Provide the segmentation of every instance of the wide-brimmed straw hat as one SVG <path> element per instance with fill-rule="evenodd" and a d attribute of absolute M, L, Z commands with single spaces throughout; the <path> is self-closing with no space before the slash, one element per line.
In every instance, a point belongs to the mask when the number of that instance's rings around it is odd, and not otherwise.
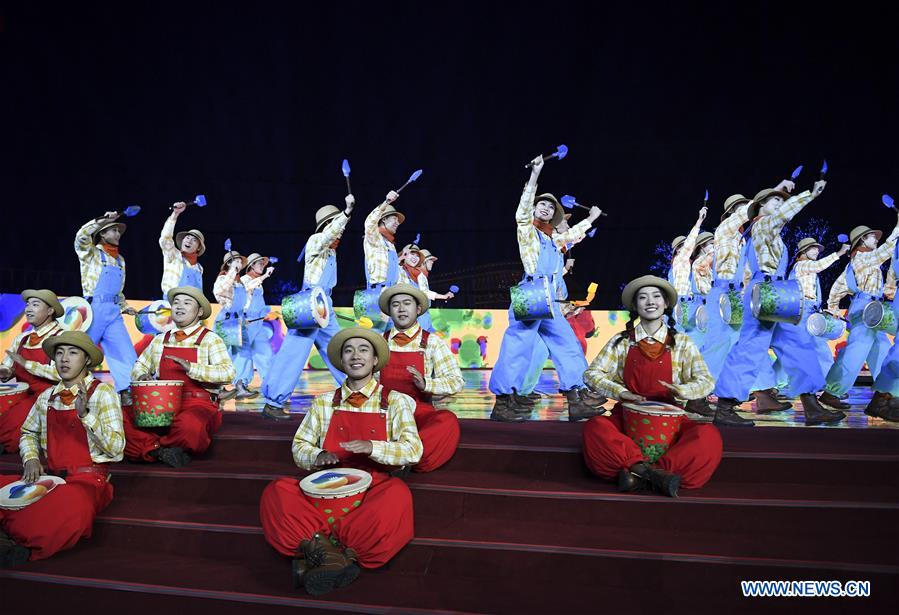
<path fill-rule="evenodd" d="M 666 280 L 656 276 L 650 275 L 644 275 L 633 280 L 626 285 L 621 294 L 622 305 L 629 310 L 633 305 L 634 298 L 640 289 L 646 287 L 656 287 L 660 289 L 666 297 L 669 309 L 675 306 L 678 300 L 678 294 L 673 285 Z"/>
<path fill-rule="evenodd" d="M 850 248 L 853 249 L 856 247 L 856 243 L 862 239 L 867 235 L 871 233 L 877 234 L 876 235 L 878 242 L 882 235 L 882 231 L 878 230 L 874 230 L 869 227 L 864 225 L 860 225 L 851 230 L 850 237 Z"/>
<path fill-rule="evenodd" d="M 373 372 L 379 371 L 385 367 L 389 361 L 390 351 L 387 342 L 382 335 L 373 330 L 360 327 L 351 327 L 340 330 L 330 341 L 327 348 L 327 355 L 330 361 L 336 368 L 345 373 L 342 360 L 342 350 L 345 342 L 350 339 L 361 338 L 370 342 L 377 356 L 377 360 Z"/>
<path fill-rule="evenodd" d="M 383 211 L 378 221 L 380 222 L 387 217 L 392 215 L 396 215 L 399 219 L 399 223 L 402 224 L 405 219 L 405 215 L 398 211 L 391 205 L 387 205 Z"/>
<path fill-rule="evenodd" d="M 171 305 L 177 295 L 186 295 L 191 297 L 198 302 L 200 307 L 198 316 L 200 321 L 210 317 L 212 312 L 211 304 L 199 288 L 187 286 L 183 286 L 170 289 L 167 294 L 167 299 Z"/>
<path fill-rule="evenodd" d="M 384 289 L 379 298 L 379 307 L 384 314 L 389 314 L 389 305 L 392 298 L 397 295 L 404 294 L 412 296 L 423 309 L 422 314 L 428 311 L 430 306 L 430 302 L 426 294 L 416 287 L 408 284 L 397 284 Z"/>
<path fill-rule="evenodd" d="M 550 193 L 543 193 L 536 196 L 534 202 L 535 204 L 542 200 L 550 201 L 554 207 L 554 213 L 551 222 L 552 226 L 555 227 L 564 219 L 565 212 L 563 207 L 556 197 Z"/>
<path fill-rule="evenodd" d="M 55 318 L 60 318 L 64 315 L 65 311 L 57 296 L 53 291 L 46 289 L 27 289 L 21 292 L 22 299 L 27 302 L 30 298 L 36 298 L 42 301 L 53 309 Z"/>
<path fill-rule="evenodd" d="M 51 360 L 55 358 L 55 351 L 58 346 L 63 345 L 67 345 L 76 347 L 84 351 L 88 356 L 88 367 L 95 367 L 99 365 L 103 362 L 104 355 L 102 351 L 91 339 L 84 331 L 64 331 L 58 335 L 52 336 L 44 340 L 42 344 L 42 348 L 45 353 Z"/>
<path fill-rule="evenodd" d="M 324 225 L 342 213 L 336 206 L 330 205 L 325 205 L 317 210 L 315 216 L 316 226 L 315 231 L 316 233 L 320 232 Z"/>
<path fill-rule="evenodd" d="M 177 233 L 175 237 L 175 241 L 176 245 L 179 250 L 183 240 L 188 235 L 192 235 L 199 241 L 199 248 L 196 255 L 201 256 L 206 251 L 205 240 L 203 233 L 196 229 L 190 229 L 190 230 Z"/>

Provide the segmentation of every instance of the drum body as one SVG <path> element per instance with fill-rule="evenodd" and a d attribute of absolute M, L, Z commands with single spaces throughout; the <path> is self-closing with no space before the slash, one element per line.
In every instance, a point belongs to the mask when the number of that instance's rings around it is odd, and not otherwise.
<path fill-rule="evenodd" d="M 696 307 L 695 320 L 697 330 L 704 333 L 708 330 L 709 317 L 706 304 L 703 302 Z"/>
<path fill-rule="evenodd" d="M 92 322 L 93 317 L 91 305 L 83 298 L 79 296 L 72 296 L 61 299 L 61 304 L 65 311 L 62 317 L 57 320 L 65 331 L 80 331 L 87 332 Z"/>
<path fill-rule="evenodd" d="M 353 300 L 354 316 L 357 321 L 365 317 L 371 320 L 375 328 L 385 325 L 388 319 L 387 315 L 381 312 L 379 305 L 379 298 L 385 286 L 379 285 L 372 288 L 362 289 L 355 291 Z"/>
<path fill-rule="evenodd" d="M 180 411 L 181 405 L 183 381 L 137 381 L 131 383 L 131 389 L 133 404 L 134 424 L 139 427 L 169 427 L 173 423 L 175 415 Z"/>
<path fill-rule="evenodd" d="M 802 314 L 802 293 L 798 281 L 789 279 L 785 280 L 767 280 L 755 283 L 751 289 L 750 305 L 753 314 L 758 320 L 768 322 L 783 322 L 797 325 L 800 321 Z"/>
<path fill-rule="evenodd" d="M 16 383 L 8 385 L 0 385 L 0 414 L 2 414 L 7 410 L 14 406 L 24 399 L 29 395 L 29 385 L 26 383 Z"/>
<path fill-rule="evenodd" d="M 224 319 L 215 321 L 215 332 L 223 341 L 228 347 L 241 347 L 245 341 L 249 340 L 248 327 L 246 319 L 242 317 L 234 315 L 226 315 Z"/>
<path fill-rule="evenodd" d="M 626 433 L 640 448 L 646 460 L 651 463 L 655 463 L 669 448 L 676 440 L 686 415 L 681 408 L 668 404 L 652 401 L 639 403 L 628 403 L 622 404 L 622 424 Z"/>
<path fill-rule="evenodd" d="M 890 335 L 895 335 L 897 331 L 897 324 L 895 314 L 891 306 L 883 301 L 877 300 L 873 300 L 864 307 L 862 315 L 862 319 L 866 327 L 876 330 L 885 332 Z"/>
<path fill-rule="evenodd" d="M 729 325 L 736 326 L 742 325 L 743 317 L 743 301 L 741 293 L 736 289 L 732 288 L 721 294 L 719 302 L 719 311 L 723 322 Z"/>
<path fill-rule="evenodd" d="M 322 287 L 313 287 L 291 295 L 285 296 L 282 302 L 282 317 L 286 326 L 290 329 L 301 330 L 306 329 L 325 328 L 330 320 L 330 308 L 327 296 Z"/>
<path fill-rule="evenodd" d="M 828 340 L 835 340 L 840 338 L 845 331 L 846 327 L 845 321 L 826 312 L 817 311 L 811 314 L 808 318 L 806 324 L 807 331 L 810 335 Z"/>
<path fill-rule="evenodd" d="M 136 328 L 142 333 L 146 335 L 153 335 L 166 332 L 173 329 L 174 325 L 171 315 L 171 307 L 167 300 L 157 300 L 135 314 L 134 318 Z"/>
<path fill-rule="evenodd" d="M 551 290 L 550 278 L 541 276 L 540 277 L 530 278 L 510 288 L 512 310 L 514 318 L 519 321 L 528 321 L 550 319 L 554 317 L 554 310 L 555 304 Z"/>
<path fill-rule="evenodd" d="M 310 500 L 315 508 L 320 509 L 329 524 L 333 524 L 338 520 L 362 505 L 366 492 L 372 484 L 372 476 L 368 472 L 354 468 L 336 468 L 318 471 L 302 479 L 299 483 L 300 489 Z"/>
<path fill-rule="evenodd" d="M 708 319 L 706 307 L 701 297 L 685 298 L 680 299 L 674 307 L 673 314 L 676 323 L 685 331 L 698 330 L 702 332 L 706 331 L 708 327 Z"/>

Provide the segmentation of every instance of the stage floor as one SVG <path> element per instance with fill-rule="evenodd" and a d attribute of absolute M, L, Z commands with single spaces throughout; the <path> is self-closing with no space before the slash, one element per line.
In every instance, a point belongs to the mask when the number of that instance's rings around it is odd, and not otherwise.
<path fill-rule="evenodd" d="M 451 410 L 461 418 L 470 419 L 488 419 L 492 408 L 494 397 L 487 388 L 491 371 L 487 369 L 462 370 L 466 386 L 459 394 L 438 400 L 434 406 Z M 555 370 L 545 369 L 536 389 L 546 395 L 536 405 L 530 420 L 559 421 L 567 420 L 564 397 L 555 393 L 559 385 Z M 869 417 L 863 412 L 872 394 L 869 386 L 857 386 L 850 390 L 847 402 L 853 406 L 847 413 L 848 419 L 834 426 L 822 426 L 822 428 L 858 428 L 899 429 L 899 424 Z M 303 372 L 300 382 L 291 399 L 289 409 L 291 413 L 305 413 L 313 396 L 332 390 L 335 383 L 327 370 L 307 370 Z M 799 398 L 791 400 L 795 408 L 790 410 L 766 415 L 759 415 L 754 412 L 752 403 L 742 404 L 741 415 L 754 420 L 758 426 L 805 427 Z M 225 404 L 225 411 L 246 412 L 259 412 L 264 404 L 260 396 L 246 401 L 230 401 Z M 258 390 L 260 383 L 258 377 L 250 387 Z"/>

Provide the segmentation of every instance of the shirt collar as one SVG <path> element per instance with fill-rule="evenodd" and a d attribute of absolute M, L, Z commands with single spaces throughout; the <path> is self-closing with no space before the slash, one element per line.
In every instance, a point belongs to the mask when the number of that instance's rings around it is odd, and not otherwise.
<path fill-rule="evenodd" d="M 76 394 L 78 393 L 78 385 L 77 383 L 70 387 L 66 387 L 63 381 L 59 381 L 53 388 L 53 394 L 57 395 L 63 391 L 68 389 L 71 393 Z M 92 375 L 88 373 L 84 380 L 85 387 L 89 389 L 90 386 L 94 379 Z"/>
<path fill-rule="evenodd" d="M 175 331 L 180 331 L 189 336 L 198 330 L 203 325 L 202 321 L 198 321 L 198 322 L 191 326 L 185 329 L 175 329 Z"/>
<path fill-rule="evenodd" d="M 59 322 L 55 318 L 51 318 L 47 323 L 38 328 L 33 330 L 38 336 L 42 337 L 54 329 L 59 327 Z"/>
<path fill-rule="evenodd" d="M 421 330 L 421 328 L 417 321 L 414 325 L 408 329 L 402 331 L 395 328 L 392 329 L 389 337 L 392 339 L 400 333 L 405 333 L 410 339 L 414 339 L 418 335 Z"/>
<path fill-rule="evenodd" d="M 663 343 L 666 341 L 668 333 L 668 328 L 663 322 L 661 325 L 651 337 L 643 328 L 640 322 L 635 328 L 635 341 L 639 342 L 645 339 L 649 339 L 655 342 Z"/>
<path fill-rule="evenodd" d="M 373 377 L 363 388 L 358 391 L 354 391 L 348 388 L 345 382 L 341 387 L 342 394 L 341 399 L 346 400 L 353 392 L 358 392 L 362 394 L 367 398 L 370 398 L 379 384 L 377 380 Z"/>

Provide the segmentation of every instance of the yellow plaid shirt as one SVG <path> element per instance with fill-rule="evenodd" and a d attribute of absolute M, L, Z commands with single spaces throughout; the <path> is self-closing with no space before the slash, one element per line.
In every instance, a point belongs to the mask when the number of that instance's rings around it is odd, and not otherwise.
<path fill-rule="evenodd" d="M 163 256 L 163 273 L 161 285 L 163 296 L 167 294 L 170 289 L 179 286 L 185 260 L 179 248 L 174 244 L 174 233 L 177 218 L 173 212 L 165 222 L 160 236 L 159 243 Z M 202 278 L 203 270 L 202 264 L 198 263 L 194 266 L 188 263 L 187 267 L 199 271 Z"/>
<path fill-rule="evenodd" d="M 378 463 L 390 466 L 400 466 L 418 463 L 424 450 L 414 421 L 415 401 L 407 395 L 393 391 L 389 393 L 386 421 L 387 441 L 372 441 L 373 451 L 369 458 Z M 308 470 L 313 469 L 316 458 L 321 452 L 334 410 L 332 406 L 334 392 L 329 392 L 315 397 L 307 413 L 294 436 L 292 451 L 295 462 L 299 467 Z M 382 413 L 380 405 L 382 387 L 373 379 L 359 391 L 368 398 L 359 409 L 345 403 L 353 392 L 345 385 L 341 386 L 341 404 L 336 408 L 341 411 L 373 413 Z"/>
<path fill-rule="evenodd" d="M 899 237 L 899 226 L 897 226 L 879 247 L 869 252 L 857 251 L 851 261 L 858 288 L 865 293 L 876 295 L 880 292 L 883 286 L 883 277 L 880 267 L 883 263 L 891 259 L 896 242 Z M 844 269 L 832 286 L 828 298 L 828 309 L 833 312 L 838 312 L 840 299 L 851 293 L 846 281 Z"/>
<path fill-rule="evenodd" d="M 438 293 L 430 289 L 428 276 L 421 272 L 418 276 L 418 286 L 421 291 L 425 293 L 429 300 L 433 302 L 436 298 L 437 300 Z"/>
<path fill-rule="evenodd" d="M 692 263 L 691 267 L 692 273 L 698 293 L 704 296 L 710 292 L 712 283 L 712 254 L 710 253 L 706 256 L 698 258 Z"/>
<path fill-rule="evenodd" d="M 100 383 L 87 403 L 89 411 L 81 420 L 87 434 L 90 453 L 94 463 L 105 463 L 122 461 L 125 444 L 122 415 L 119 396 L 110 384 Z M 39 458 L 41 451 L 47 452 L 47 414 L 51 395 L 57 394 L 66 389 L 65 385 L 61 382 L 48 389 L 39 396 L 24 422 L 20 440 L 20 453 L 23 463 Z M 58 398 L 52 403 L 57 410 L 73 410 L 75 405 L 66 405 Z M 94 379 L 89 373 L 83 383 L 89 388 Z M 79 388 L 75 385 L 68 391 L 77 395 Z"/>
<path fill-rule="evenodd" d="M 668 327 L 664 324 L 651 336 L 647 335 L 639 323 L 635 328 L 636 343 L 632 343 L 626 338 L 617 345 L 615 343 L 624 333 L 614 336 L 599 353 L 584 374 L 584 382 L 593 390 L 607 397 L 620 399 L 620 395 L 625 389 L 623 376 L 626 359 L 631 346 L 647 338 L 656 343 L 664 343 L 668 333 Z M 698 349 L 688 336 L 675 332 L 675 347 L 671 349 L 672 359 L 672 384 L 677 387 L 676 397 L 685 400 L 704 398 L 714 390 L 714 381 Z"/>
<path fill-rule="evenodd" d="M 752 226 L 753 245 L 758 262 L 760 271 L 766 274 L 774 275 L 777 271 L 780 260 L 786 248 L 780 234 L 783 227 L 789 221 L 814 199 L 809 191 L 788 198 L 773 214 L 761 216 Z"/>
<path fill-rule="evenodd" d="M 386 240 L 379 232 L 379 223 L 384 211 L 389 204 L 387 200 L 373 210 L 366 218 L 364 224 L 364 233 L 363 246 L 366 263 L 369 284 L 377 284 L 386 282 L 388 274 L 389 260 L 389 252 L 396 254 L 395 244 Z"/>
<path fill-rule="evenodd" d="M 699 225 L 695 225 L 690 231 L 677 253 L 672 260 L 671 267 L 674 287 L 680 297 L 692 296 L 691 279 L 690 281 L 691 267 L 691 257 L 694 250 L 700 229 Z"/>
<path fill-rule="evenodd" d="M 330 247 L 333 242 L 340 238 L 350 219 L 343 212 L 335 217 L 321 232 L 311 235 L 307 241 L 304 257 L 305 268 L 304 273 L 304 283 L 314 286 L 318 284 L 327 263 L 331 256 L 336 254 L 336 250 Z"/>
<path fill-rule="evenodd" d="M 734 280 L 740 256 L 744 243 L 740 229 L 748 220 L 748 213 L 749 203 L 737 207 L 733 214 L 723 221 L 717 228 L 714 235 L 716 276 L 720 279 Z"/>
<path fill-rule="evenodd" d="M 26 342 L 25 349 L 40 349 L 43 341 L 46 337 L 59 334 L 62 330 L 57 320 L 51 318 L 49 322 L 40 327 L 35 330 L 31 330 L 18 334 L 8 349 L 17 353 L 23 339 L 29 338 L 33 333 L 37 333 L 42 339 L 36 344 L 32 345 Z M 52 361 L 46 364 L 31 360 L 26 360 L 24 368 L 27 372 L 38 377 L 53 381 L 59 381 L 58 374 Z M 15 366 L 14 361 L 5 353 L 1 365 L 13 370 Z"/>
<path fill-rule="evenodd" d="M 897 287 L 897 278 L 893 266 L 892 259 L 887 273 L 886 280 L 884 284 L 883 293 L 884 298 L 891 301 L 894 300 Z"/>
<path fill-rule="evenodd" d="M 197 361 L 192 363 L 187 375 L 195 381 L 217 385 L 230 382 L 235 378 L 236 372 L 227 348 L 219 336 L 210 330 L 197 348 Z M 156 335 L 150 344 L 139 357 L 132 370 L 132 379 L 136 380 L 149 373 L 159 379 L 159 363 L 163 354 L 165 333 Z M 178 329 L 172 331 L 168 346 L 180 348 L 194 347 L 203 326 L 201 322 L 182 330 L 189 336 L 180 342 L 175 339 L 175 333 Z"/>
<path fill-rule="evenodd" d="M 432 332 L 429 336 L 424 355 L 424 363 L 425 391 L 437 395 L 446 395 L 458 393 L 463 389 L 464 381 L 458 363 L 446 343 L 436 334 Z M 402 332 L 413 339 L 405 346 L 401 346 L 393 340 L 401 332 L 394 328 L 390 329 L 388 344 L 391 353 L 420 352 L 420 343 L 421 327 L 417 323 L 412 327 Z"/>
<path fill-rule="evenodd" d="M 93 220 L 81 227 L 77 232 L 74 245 L 76 253 L 79 259 L 83 293 L 83 297 L 92 297 L 100 277 L 103 266 L 101 255 L 103 251 L 99 244 L 93 245 L 92 235 L 101 225 Z M 125 258 L 120 255 L 118 260 L 106 255 L 106 262 L 108 266 L 121 267 L 122 271 L 122 282 L 117 303 L 124 309 L 127 305 L 123 292 L 125 280 Z"/>
<path fill-rule="evenodd" d="M 839 256 L 836 252 L 825 257 L 815 260 L 811 260 L 805 259 L 797 261 L 793 269 L 795 278 L 798 282 L 802 291 L 804 299 L 816 301 L 816 293 L 818 274 L 826 269 L 839 260 Z"/>
<path fill-rule="evenodd" d="M 537 187 L 526 183 L 516 212 L 517 238 L 521 260 L 526 274 L 533 275 L 536 270 L 540 254 L 540 231 L 533 225 L 534 217 L 534 202 L 536 195 Z M 564 233 L 554 232 L 552 238 L 556 247 L 560 249 L 567 244 L 576 244 L 583 240 L 592 225 L 587 220 L 583 220 Z"/>

